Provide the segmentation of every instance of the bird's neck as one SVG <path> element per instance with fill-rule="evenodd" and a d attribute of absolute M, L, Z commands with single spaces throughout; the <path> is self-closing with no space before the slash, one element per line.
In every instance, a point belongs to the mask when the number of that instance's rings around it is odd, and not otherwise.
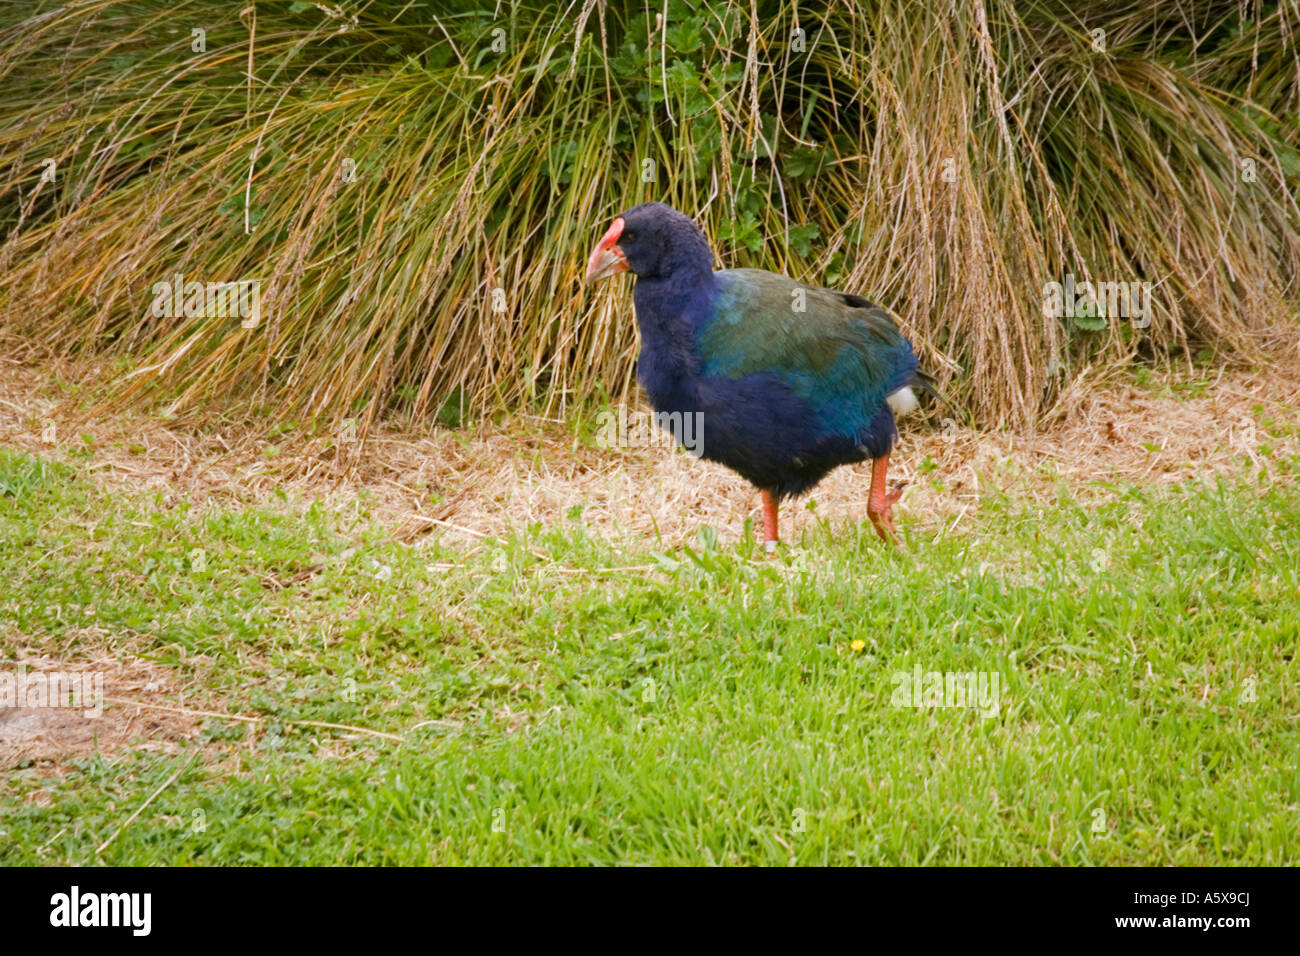
<path fill-rule="evenodd" d="M 705 271 L 693 271 L 657 277 L 638 277 L 634 291 L 634 300 L 642 347 L 638 365 L 638 377 L 656 411 L 688 411 L 693 409 L 695 384 L 700 372 L 695 333 L 706 324 L 711 313 L 715 294 L 712 268 Z"/>
<path fill-rule="evenodd" d="M 633 294 L 638 323 L 643 336 L 682 321 L 692 330 L 707 318 L 711 311 L 715 292 L 714 274 L 710 262 L 701 266 L 697 264 L 675 269 L 670 274 L 638 277 Z"/>

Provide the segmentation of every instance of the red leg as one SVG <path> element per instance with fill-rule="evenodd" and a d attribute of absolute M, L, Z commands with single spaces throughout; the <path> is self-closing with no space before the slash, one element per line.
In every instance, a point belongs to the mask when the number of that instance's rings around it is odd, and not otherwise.
<path fill-rule="evenodd" d="M 895 545 L 899 544 L 899 538 L 893 527 L 891 514 L 892 506 L 903 493 L 902 487 L 886 493 L 886 474 L 888 463 L 888 456 L 873 460 L 871 489 L 868 505 L 868 515 L 880 537 L 884 540 Z"/>
<path fill-rule="evenodd" d="M 762 490 L 761 494 L 764 513 L 764 528 L 765 538 L 764 547 L 769 557 L 774 556 L 778 540 L 778 525 L 777 502 L 775 496 L 769 490 Z"/>

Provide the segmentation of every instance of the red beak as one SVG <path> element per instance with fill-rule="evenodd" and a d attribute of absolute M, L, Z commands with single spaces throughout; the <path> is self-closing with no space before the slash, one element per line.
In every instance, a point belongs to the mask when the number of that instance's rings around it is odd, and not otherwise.
<path fill-rule="evenodd" d="M 623 252 L 616 243 L 623 231 L 625 223 L 621 217 L 616 217 L 609 229 L 603 236 L 590 256 L 584 282 L 591 283 L 618 273 L 630 271 Z"/>

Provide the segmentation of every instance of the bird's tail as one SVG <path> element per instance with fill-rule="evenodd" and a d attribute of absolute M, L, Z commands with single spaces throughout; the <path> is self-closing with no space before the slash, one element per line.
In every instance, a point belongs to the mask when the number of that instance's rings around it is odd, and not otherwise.
<path fill-rule="evenodd" d="M 968 425 L 973 424 L 973 417 L 968 410 L 960 408 L 939 389 L 935 378 L 929 374 L 918 369 L 907 384 L 913 388 L 928 394 L 954 412 L 962 415 Z"/>

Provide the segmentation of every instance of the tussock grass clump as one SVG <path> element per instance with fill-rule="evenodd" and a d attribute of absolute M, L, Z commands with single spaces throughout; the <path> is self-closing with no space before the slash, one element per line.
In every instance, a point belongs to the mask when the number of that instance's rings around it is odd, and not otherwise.
<path fill-rule="evenodd" d="M 900 3 L 670 2 L 660 11 L 625 2 L 461 4 L 258 4 L 103 0 L 0 10 L 0 334 L 64 354 L 88 353 L 129 359 L 114 395 L 194 413 L 234 397 L 283 421 L 374 420 L 390 410 L 457 421 L 468 411 L 623 397 L 632 388 L 635 333 L 625 289 L 592 293 L 578 283 L 587 250 L 616 211 L 655 198 L 698 215 L 725 265 L 753 265 L 868 294 L 892 307 L 949 386 L 987 423 L 1033 421 L 1085 365 L 1214 349 L 1255 359 L 1294 310 L 1300 284 L 1300 10 L 1295 3 L 1016 3 L 1000 0 L 935 6 Z M 1043 317 L 1044 287 L 1065 279 L 1152 283 L 1149 326 L 1116 316 Z M 178 276 L 205 284 L 260 279 L 259 318 L 155 313 L 156 284 Z"/>

